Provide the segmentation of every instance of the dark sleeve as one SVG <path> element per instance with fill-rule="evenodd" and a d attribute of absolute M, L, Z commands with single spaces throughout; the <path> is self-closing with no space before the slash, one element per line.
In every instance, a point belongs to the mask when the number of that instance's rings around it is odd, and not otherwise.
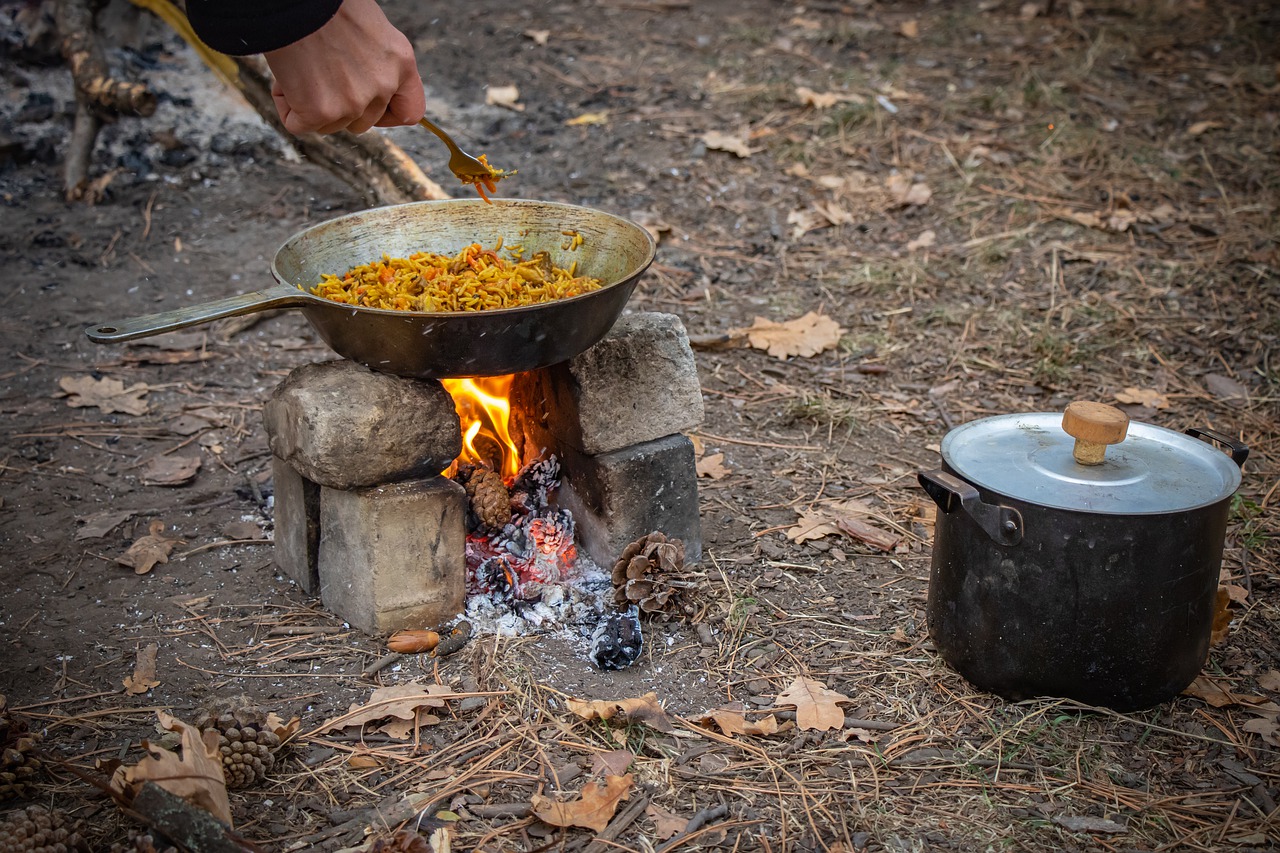
<path fill-rule="evenodd" d="M 187 0 L 186 7 L 189 20 L 196 33 L 208 46 L 223 53 L 240 56 L 265 52 L 284 47 L 316 31 L 336 14 L 343 0 Z"/>

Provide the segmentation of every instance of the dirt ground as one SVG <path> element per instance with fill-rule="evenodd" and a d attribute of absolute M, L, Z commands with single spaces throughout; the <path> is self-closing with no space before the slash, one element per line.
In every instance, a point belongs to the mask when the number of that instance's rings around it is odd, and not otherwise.
<path fill-rule="evenodd" d="M 75 107 L 68 73 L 43 45 L 25 43 L 37 4 L 6 2 L 0 111 L 0 253 L 4 267 L 0 542 L 0 695 L 42 735 L 45 770 L 25 799 L 64 814 L 94 850 L 107 850 L 139 825 L 71 768 L 105 778 L 113 761 L 137 764 L 163 710 L 189 722 L 210 702 L 236 696 L 301 725 L 269 777 L 230 794 L 237 830 L 265 851 L 365 849 L 407 822 L 436 850 L 874 850 L 1268 850 L 1280 847 L 1280 580 L 1274 508 L 1280 500 L 1280 248 L 1280 13 L 1271 2 L 836 2 L 609 0 L 553 5 L 447 0 L 386 5 L 417 46 L 432 113 L 470 149 L 519 172 L 500 194 L 583 204 L 640 220 L 660 234 L 659 253 L 629 307 L 678 314 L 695 341 L 707 412 L 700 429 L 703 624 L 651 623 L 642 661 L 619 674 L 595 671 L 564 632 L 507 639 L 479 636 L 454 657 L 410 656 L 368 677 L 386 642 L 349 629 L 273 569 L 270 465 L 260 406 L 293 367 L 332 357 L 299 315 L 285 312 L 112 347 L 88 342 L 84 327 L 263 287 L 274 250 L 298 229 L 365 206 L 357 192 L 314 164 L 301 162 L 162 25 L 118 0 L 107 7 L 111 63 L 163 95 L 154 117 L 119 119 L 100 134 L 92 173 L 111 176 L 99 204 L 63 202 L 60 167 Z M 1252 448 L 1228 525 L 1223 571 L 1230 623 L 1192 691 L 1150 710 L 1124 714 L 1052 698 L 1009 702 L 971 687 L 938 657 L 925 622 L 934 505 L 917 484 L 949 428 L 991 414 L 1059 410 L 1076 398 L 1121 405 L 1136 422 L 1217 429 Z M 320 726 L 386 685 L 444 684 L 458 693 L 409 739 Z M 734 702 L 764 712 L 802 676 L 838 693 L 843 722 L 807 727 L 801 708 L 748 716 L 781 723 L 777 733 L 736 733 L 697 720 Z M 840 343 L 813 356 L 773 357 L 730 334 L 760 317 L 784 323 L 811 311 L 840 324 Z M 631 774 L 625 800 L 596 828 L 556 826 L 531 811 L 545 797 L 578 802 L 621 754 Z M 889 550 L 840 533 L 794 542 L 801 514 L 858 498 Z M 580 717 L 567 699 L 622 701 L 654 693 L 669 719 Z M 181 544 L 147 575 L 116 562 L 155 523 Z M 419 129 L 387 132 L 433 178 L 452 190 L 441 145 Z M 64 382 L 123 382 L 115 404 L 76 406 Z M 140 649 L 157 645 L 154 685 L 128 692 Z M 517 86 L 516 105 L 486 104 L 489 90 Z"/>

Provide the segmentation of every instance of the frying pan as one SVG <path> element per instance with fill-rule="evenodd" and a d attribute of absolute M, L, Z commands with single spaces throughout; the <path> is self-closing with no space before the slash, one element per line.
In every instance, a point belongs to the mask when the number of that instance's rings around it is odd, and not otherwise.
<path fill-rule="evenodd" d="M 270 270 L 277 284 L 262 290 L 184 308 L 91 327 L 85 333 L 94 343 L 117 343 L 268 309 L 298 308 L 327 345 L 337 354 L 381 372 L 414 378 L 440 378 L 502 375 L 536 369 L 569 359 L 597 343 L 617 321 L 639 278 L 655 258 L 656 243 L 643 227 L 617 216 L 585 207 L 546 201 L 462 199 L 406 203 L 353 213 L 309 227 L 288 239 L 276 253 Z M 576 297 L 523 307 L 472 312 L 412 312 L 349 306 L 308 293 L 324 273 L 341 275 L 351 268 L 387 257 L 403 257 L 420 250 L 452 256 L 474 242 L 490 248 L 501 238 L 506 246 L 522 245 L 527 258 L 537 251 L 549 251 L 554 266 L 568 268 L 576 259 L 579 273 L 602 279 L 602 288 Z M 563 232 L 577 232 L 583 238 L 578 248 L 569 252 L 570 237 Z"/>

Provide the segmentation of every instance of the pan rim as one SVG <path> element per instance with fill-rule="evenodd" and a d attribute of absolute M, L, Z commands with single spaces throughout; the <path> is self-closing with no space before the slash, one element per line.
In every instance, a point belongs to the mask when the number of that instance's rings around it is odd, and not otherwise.
<path fill-rule="evenodd" d="M 294 289 L 317 307 L 382 316 L 408 318 L 444 318 L 509 316 L 530 312 L 549 305 L 564 305 L 590 299 L 634 280 L 648 268 L 656 258 L 657 242 L 647 229 L 626 217 L 596 208 L 571 203 L 545 200 L 512 198 L 494 198 L 491 206 L 558 208 L 588 213 L 595 217 L 606 217 L 635 230 L 644 239 L 647 249 L 643 259 L 615 280 L 596 290 L 570 297 L 529 305 L 472 311 L 427 312 L 377 308 L 338 302 L 312 293 L 301 285 L 287 280 L 278 269 L 278 262 L 284 249 L 309 233 L 321 228 L 332 228 L 337 223 L 382 212 L 410 208 L 487 206 L 481 199 L 450 199 L 424 200 L 367 208 L 315 223 L 292 234 L 277 248 L 270 265 L 270 273 L 278 285 Z"/>

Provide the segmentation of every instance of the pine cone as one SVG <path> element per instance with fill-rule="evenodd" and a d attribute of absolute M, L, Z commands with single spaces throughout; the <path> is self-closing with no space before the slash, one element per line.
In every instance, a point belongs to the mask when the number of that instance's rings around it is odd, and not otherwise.
<path fill-rule="evenodd" d="M 90 849 L 74 827 L 68 825 L 64 818 L 39 806 L 33 805 L 13 813 L 0 823 L 0 853 L 68 853 L 72 851 L 87 853 Z"/>
<path fill-rule="evenodd" d="M 432 853 L 432 849 L 428 841 L 418 833 L 407 830 L 399 830 L 391 837 L 376 840 L 369 849 L 369 853 Z"/>
<path fill-rule="evenodd" d="M 42 766 L 41 762 L 35 751 L 41 739 L 38 733 L 30 731 L 26 721 L 8 711 L 5 697 L 0 694 L 0 801 L 25 798 L 29 795 L 32 785 Z"/>
<path fill-rule="evenodd" d="M 660 532 L 654 531 L 627 546 L 613 568 L 612 577 L 615 589 L 614 604 L 620 611 L 636 605 L 642 613 L 686 617 L 691 616 L 694 611 L 687 592 L 691 585 L 677 578 L 684 568 L 684 546 L 682 540 L 668 538 Z"/>
<path fill-rule="evenodd" d="M 196 727 L 203 731 L 212 729 L 218 732 L 225 779 L 228 789 L 244 788 L 263 779 L 272 771 L 281 742 L 281 736 L 269 723 L 267 715 L 260 710 L 246 705 L 235 703 L 215 707 L 202 712 L 195 720 Z"/>
<path fill-rule="evenodd" d="M 463 484 L 470 500 L 472 510 L 485 526 L 492 529 L 500 529 L 511 519 L 510 494 L 500 474 L 488 468 L 475 469 Z"/>

